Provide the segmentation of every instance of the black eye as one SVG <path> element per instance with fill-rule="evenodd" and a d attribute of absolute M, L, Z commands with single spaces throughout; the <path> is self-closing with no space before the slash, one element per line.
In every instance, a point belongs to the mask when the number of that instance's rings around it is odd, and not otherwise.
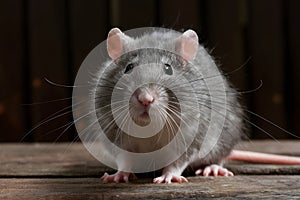
<path fill-rule="evenodd" d="M 172 68 L 170 64 L 164 64 L 164 70 L 167 75 L 172 75 L 173 73 L 173 72 Z"/>
<path fill-rule="evenodd" d="M 134 66 L 132 63 L 131 63 L 127 65 L 125 70 L 124 73 L 126 74 L 131 72 Z"/>

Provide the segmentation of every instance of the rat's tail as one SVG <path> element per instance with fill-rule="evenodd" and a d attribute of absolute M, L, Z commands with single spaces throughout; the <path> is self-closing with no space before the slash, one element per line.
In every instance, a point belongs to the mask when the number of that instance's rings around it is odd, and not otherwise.
<path fill-rule="evenodd" d="M 262 153 L 247 151 L 237 150 L 233 150 L 230 155 L 225 159 L 228 160 L 232 160 L 249 162 L 256 163 L 272 164 L 287 165 L 300 165 L 300 157 L 290 156 L 278 155 L 272 154 Z"/>

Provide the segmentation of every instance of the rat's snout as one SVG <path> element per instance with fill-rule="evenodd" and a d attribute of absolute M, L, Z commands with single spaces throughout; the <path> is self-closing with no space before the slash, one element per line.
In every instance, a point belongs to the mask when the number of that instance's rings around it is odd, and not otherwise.
<path fill-rule="evenodd" d="M 147 107 L 148 106 L 153 103 L 155 99 L 154 96 L 147 92 L 143 92 L 139 94 L 138 94 L 137 98 L 140 104 L 141 104 Z"/>

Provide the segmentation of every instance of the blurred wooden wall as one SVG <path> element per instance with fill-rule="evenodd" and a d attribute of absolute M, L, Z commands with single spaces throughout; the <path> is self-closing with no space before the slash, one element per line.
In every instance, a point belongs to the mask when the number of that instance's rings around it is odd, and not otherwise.
<path fill-rule="evenodd" d="M 298 120 L 300 113 L 300 1 L 293 0 L 177 0 L 44 0 L 0 0 L 0 82 L 1 86 L 0 97 L 0 142 L 17 142 L 24 141 L 28 142 L 47 141 L 72 141 L 76 136 L 74 125 L 62 133 L 72 120 L 71 109 L 71 88 L 55 86 L 46 82 L 45 78 L 63 85 L 72 85 L 79 67 L 84 58 L 94 47 L 105 39 L 108 32 L 112 27 L 119 27 L 124 30 L 140 27 L 156 26 L 184 30 L 191 27 L 199 34 L 200 42 L 208 48 L 213 50 L 212 54 L 225 72 L 230 72 L 243 65 L 244 67 L 230 74 L 229 78 L 239 90 L 251 90 L 257 87 L 263 80 L 263 85 L 258 91 L 243 95 L 243 100 L 250 111 L 258 114 L 299 136 L 300 128 Z M 250 113 L 249 118 L 257 125 L 276 138 L 291 138 L 293 137 Z M 267 134 L 252 126 L 252 138 L 271 138 Z M 41 125 L 38 124 L 48 117 L 58 117 Z"/>

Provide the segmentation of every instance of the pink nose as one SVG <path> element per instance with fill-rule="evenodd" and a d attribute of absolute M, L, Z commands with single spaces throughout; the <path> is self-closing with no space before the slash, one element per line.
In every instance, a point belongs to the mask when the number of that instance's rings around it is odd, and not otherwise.
<path fill-rule="evenodd" d="M 145 93 L 147 94 L 139 94 L 138 96 L 138 100 L 141 104 L 145 106 L 149 106 L 150 104 L 154 102 L 154 100 L 153 96 L 149 95 L 151 94 Z"/>

